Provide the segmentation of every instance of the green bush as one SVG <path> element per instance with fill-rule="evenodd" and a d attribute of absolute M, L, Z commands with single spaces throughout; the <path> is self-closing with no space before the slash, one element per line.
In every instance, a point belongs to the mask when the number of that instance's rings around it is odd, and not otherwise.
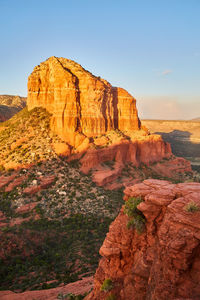
<path fill-rule="evenodd" d="M 139 198 L 132 197 L 128 199 L 125 204 L 124 212 L 129 218 L 129 220 L 127 224 L 128 229 L 133 228 L 135 228 L 137 232 L 139 234 L 143 232 L 145 227 L 145 218 L 141 211 L 138 210 L 137 207 L 142 201 L 142 200 L 143 199 Z"/>
<path fill-rule="evenodd" d="M 200 209 L 196 203 L 194 202 L 190 202 L 185 206 L 185 210 L 188 212 L 192 212 L 193 213 L 199 211 Z"/>
<path fill-rule="evenodd" d="M 106 291 L 104 292 L 111 290 L 113 288 L 113 284 L 111 279 L 110 278 L 106 278 L 108 279 L 105 279 L 101 287 L 101 291 Z"/>

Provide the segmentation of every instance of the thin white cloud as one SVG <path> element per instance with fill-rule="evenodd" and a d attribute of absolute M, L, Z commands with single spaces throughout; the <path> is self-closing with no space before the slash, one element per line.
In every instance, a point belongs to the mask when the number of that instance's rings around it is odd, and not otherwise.
<path fill-rule="evenodd" d="M 160 74 L 164 76 L 165 76 L 173 72 L 171 71 L 173 70 L 167 69 L 165 70 Z"/>

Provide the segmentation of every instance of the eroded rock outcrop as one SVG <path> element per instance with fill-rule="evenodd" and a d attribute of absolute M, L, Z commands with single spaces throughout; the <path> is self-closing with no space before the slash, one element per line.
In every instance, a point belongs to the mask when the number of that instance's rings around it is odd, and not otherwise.
<path fill-rule="evenodd" d="M 125 201 L 130 197 L 141 197 L 144 201 L 139 204 L 138 208 L 144 215 L 146 219 L 146 229 L 142 234 L 138 234 L 135 229 L 127 229 L 128 216 L 123 212 L 123 208 L 118 216 L 110 226 L 109 232 L 99 252 L 103 257 L 100 261 L 99 266 L 96 272 L 94 283 L 94 291 L 85 299 L 92 300 L 110 299 L 109 296 L 119 300 L 136 299 L 160 299 L 164 300 L 171 299 L 199 299 L 200 295 L 200 226 L 199 222 L 200 216 L 200 183 L 188 183 L 172 184 L 167 181 L 163 181 L 150 179 L 125 189 Z M 113 282 L 109 291 L 100 291 L 104 280 L 109 278 Z"/>
<path fill-rule="evenodd" d="M 95 76 L 73 61 L 63 58 L 58 58 L 53 56 L 48 59 L 35 68 L 28 80 L 28 98 L 27 102 L 29 110 L 35 107 L 40 106 L 46 108 L 48 112 L 53 113 L 51 127 L 57 133 L 67 142 L 71 145 L 77 147 L 82 143 L 85 137 L 93 137 L 104 133 L 112 129 L 118 129 L 124 131 L 131 131 L 140 129 L 140 121 L 137 114 L 136 101 L 128 92 L 123 89 L 113 87 L 105 80 Z"/>

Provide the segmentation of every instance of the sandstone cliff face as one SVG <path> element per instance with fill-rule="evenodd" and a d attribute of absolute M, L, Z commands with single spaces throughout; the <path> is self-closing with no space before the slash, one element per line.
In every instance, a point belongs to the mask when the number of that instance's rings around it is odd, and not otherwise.
<path fill-rule="evenodd" d="M 137 115 L 136 101 L 129 93 L 122 89 L 112 87 L 106 80 L 96 77 L 84 69 L 78 64 L 70 60 L 62 58 L 50 57 L 49 59 L 37 66 L 29 77 L 28 82 L 28 100 L 27 102 L 29 110 L 37 106 L 41 106 L 45 108 L 53 114 L 52 123 L 52 129 L 62 137 L 62 138 L 73 146 L 76 145 L 76 135 L 80 133 L 88 137 L 100 135 L 112 129 L 116 129 L 129 131 L 140 129 L 140 122 Z"/>
<path fill-rule="evenodd" d="M 164 157 L 168 158 L 171 154 L 171 150 L 170 145 L 165 143 L 159 135 L 153 135 L 151 136 L 141 136 L 134 140 L 123 140 L 109 147 L 102 148 L 93 150 L 93 149 L 87 151 L 87 152 L 84 156 L 80 161 L 82 165 L 81 169 L 85 174 L 92 168 L 101 163 L 107 161 L 115 161 L 119 165 L 123 166 L 127 162 L 131 162 L 133 165 L 138 167 L 141 163 L 148 164 L 162 160 Z"/>
<path fill-rule="evenodd" d="M 123 212 L 123 208 L 118 216 L 110 226 L 109 232 L 100 250 L 100 254 L 104 257 L 100 260 L 99 266 L 96 272 L 94 283 L 94 290 L 90 295 L 86 297 L 87 300 L 116 299 L 120 300 L 135 299 L 160 299 L 164 300 L 173 299 L 199 299 L 200 295 L 200 227 L 199 222 L 200 214 L 199 210 L 191 212 L 187 208 L 191 202 L 193 206 L 200 208 L 200 183 L 182 183 L 175 185 L 165 181 L 149 179 L 141 183 L 125 189 L 125 201 L 130 197 L 141 197 L 145 200 L 139 204 L 138 208 L 144 215 L 146 219 L 146 229 L 140 236 L 134 229 L 127 229 L 128 216 Z M 112 279 L 112 289 L 109 291 L 101 291 L 102 284 L 106 278 Z"/>

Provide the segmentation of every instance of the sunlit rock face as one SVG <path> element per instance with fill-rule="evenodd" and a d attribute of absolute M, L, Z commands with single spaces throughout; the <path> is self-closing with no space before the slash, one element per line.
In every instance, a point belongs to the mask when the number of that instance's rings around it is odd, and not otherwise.
<path fill-rule="evenodd" d="M 73 146 L 78 146 L 82 140 L 81 136 L 91 137 L 103 134 L 113 129 L 118 129 L 122 131 L 132 131 L 140 129 L 140 121 L 137 114 L 136 101 L 128 92 L 120 88 L 113 87 L 105 80 L 95 76 L 73 61 L 63 58 L 50 57 L 46 61 L 35 67 L 28 80 L 28 98 L 27 102 L 29 111 L 35 107 L 40 106 L 46 108 L 48 112 L 52 113 L 52 117 L 51 128 L 67 142 Z"/>

